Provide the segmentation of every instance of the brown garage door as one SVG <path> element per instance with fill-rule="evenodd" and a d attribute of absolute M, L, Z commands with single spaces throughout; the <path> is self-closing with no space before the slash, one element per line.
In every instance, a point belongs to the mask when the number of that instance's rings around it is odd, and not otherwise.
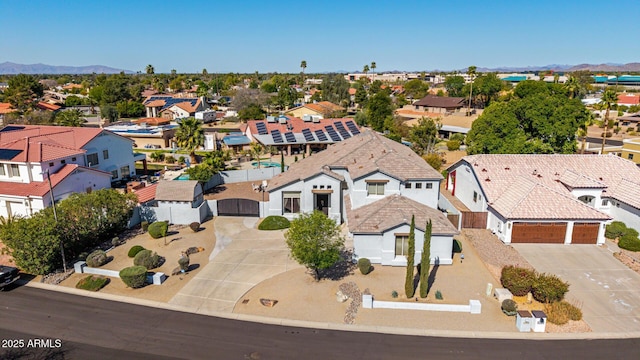
<path fill-rule="evenodd" d="M 560 244 L 564 243 L 566 230 L 566 223 L 514 223 L 513 225 L 511 241 L 513 243 L 556 243 Z"/>
<path fill-rule="evenodd" d="M 599 223 L 574 223 L 573 231 L 572 236 L 572 244 L 597 244 L 597 239 L 599 227 Z"/>
<path fill-rule="evenodd" d="M 241 199 L 234 198 L 230 199 L 217 200 L 218 214 L 220 216 L 244 216 L 259 217 L 259 202 L 254 200 L 246 199 Z"/>

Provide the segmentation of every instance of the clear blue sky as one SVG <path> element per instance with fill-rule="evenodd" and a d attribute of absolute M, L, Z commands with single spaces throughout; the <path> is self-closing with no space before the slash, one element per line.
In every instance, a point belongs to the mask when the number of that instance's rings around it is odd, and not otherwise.
<path fill-rule="evenodd" d="M 321 1 L 259 0 L 204 1 L 72 0 L 22 1 L 0 0 L 0 10 L 3 30 L 0 34 L 0 63 L 7 61 L 25 64 L 39 63 L 70 66 L 101 65 L 142 72 L 147 64 L 152 64 L 158 72 L 200 72 L 204 67 L 210 72 L 299 72 L 301 59 L 308 61 L 306 72 L 347 71 L 361 70 L 366 63 L 377 62 L 377 72 L 396 70 L 410 71 L 463 69 L 470 65 L 482 67 L 593 63 L 623 63 L 640 61 L 640 22 L 635 20 L 640 10 L 640 1 L 547 0 L 527 1 L 449 1 L 325 0 Z"/>

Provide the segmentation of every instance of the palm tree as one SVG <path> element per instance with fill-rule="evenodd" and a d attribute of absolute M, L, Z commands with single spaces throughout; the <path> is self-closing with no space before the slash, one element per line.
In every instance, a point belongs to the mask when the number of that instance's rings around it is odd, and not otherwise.
<path fill-rule="evenodd" d="M 594 120 L 592 111 L 585 110 L 586 116 L 587 116 L 585 121 L 580 125 L 577 132 L 577 136 L 582 138 L 581 141 L 581 149 L 580 154 L 584 154 L 588 132 L 588 127 L 592 125 Z"/>
<path fill-rule="evenodd" d="M 604 130 L 602 144 L 600 153 L 603 154 L 608 130 L 609 128 L 609 116 L 610 110 L 613 105 L 617 103 L 618 99 L 617 93 L 611 89 L 606 89 L 602 96 L 601 101 L 605 106 L 606 111 L 605 113 L 604 126 L 605 124 Z"/>
<path fill-rule="evenodd" d="M 371 66 L 370 67 L 373 72 L 373 79 L 375 82 L 375 70 L 377 66 L 376 67 L 376 62 L 374 61 L 375 62 L 371 62 Z"/>
<path fill-rule="evenodd" d="M 471 114 L 470 110 L 472 98 L 473 79 L 476 73 L 477 67 L 475 66 L 469 66 L 468 69 L 467 74 L 469 75 L 470 79 L 470 88 L 469 103 L 468 107 L 467 116 L 470 116 Z"/>
<path fill-rule="evenodd" d="M 202 75 L 206 77 L 208 74 L 208 72 L 206 68 L 203 68 L 202 73 Z"/>
<path fill-rule="evenodd" d="M 190 152 L 189 155 L 193 164 L 197 163 L 197 159 L 195 154 L 195 150 L 204 145 L 204 132 L 201 124 L 196 118 L 190 117 L 181 121 L 175 135 L 177 146 Z"/>
<path fill-rule="evenodd" d="M 63 111 L 59 113 L 55 116 L 56 123 L 61 126 L 80 127 L 84 124 L 85 120 L 82 115 L 81 111 L 77 109 L 73 109 L 71 110 Z"/>
<path fill-rule="evenodd" d="M 263 148 L 261 144 L 256 142 L 255 142 L 251 144 L 251 148 L 250 151 L 251 155 L 257 162 L 257 167 L 259 170 L 260 166 L 260 156 L 263 152 Z"/>
<path fill-rule="evenodd" d="M 579 93 L 579 84 L 577 80 L 574 76 L 569 76 L 564 86 L 568 92 L 569 94 L 569 98 L 572 99 Z"/>
<path fill-rule="evenodd" d="M 146 66 L 146 74 L 150 75 L 154 74 L 154 67 L 150 64 Z"/>

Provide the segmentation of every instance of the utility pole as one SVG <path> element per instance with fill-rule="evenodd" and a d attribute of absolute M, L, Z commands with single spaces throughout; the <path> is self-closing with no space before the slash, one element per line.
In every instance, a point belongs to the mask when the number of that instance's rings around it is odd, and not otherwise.
<path fill-rule="evenodd" d="M 55 202 L 52 185 L 50 177 L 49 169 L 46 169 L 46 174 L 49 186 L 54 218 L 57 227 L 58 220 Z M 62 237 L 60 240 L 60 248 L 62 259 L 64 272 L 66 273 L 67 270 L 66 261 L 64 250 L 64 247 Z"/>

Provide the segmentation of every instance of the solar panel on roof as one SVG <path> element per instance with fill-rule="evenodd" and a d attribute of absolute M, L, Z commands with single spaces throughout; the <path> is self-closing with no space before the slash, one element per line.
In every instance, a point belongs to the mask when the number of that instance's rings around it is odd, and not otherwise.
<path fill-rule="evenodd" d="M 335 122 L 334 124 L 337 130 L 340 131 L 346 131 L 346 129 L 342 123 L 340 122 Z"/>
<path fill-rule="evenodd" d="M 329 136 L 334 142 L 340 141 L 342 140 L 335 130 L 333 126 L 328 125 L 324 127 L 326 129 Z"/>
<path fill-rule="evenodd" d="M 345 130 L 343 131 L 339 131 L 339 132 L 343 139 L 347 139 L 351 137 L 351 134 Z"/>
<path fill-rule="evenodd" d="M 263 122 L 259 122 L 255 124 L 259 135 L 264 135 L 268 134 L 268 132 L 266 126 Z"/>
<path fill-rule="evenodd" d="M 328 141 L 328 139 L 325 133 L 321 130 L 315 130 L 315 133 L 319 141 Z"/>
<path fill-rule="evenodd" d="M 295 136 L 294 136 L 293 132 L 287 132 L 284 134 L 287 142 L 296 142 Z"/>
<path fill-rule="evenodd" d="M 306 141 L 309 142 L 315 141 L 315 139 L 313 135 L 309 129 L 306 128 L 302 130 L 303 135 L 304 135 Z"/>
<path fill-rule="evenodd" d="M 273 139 L 275 143 L 282 143 L 284 142 L 281 134 L 279 130 L 273 130 L 271 133 Z"/>
<path fill-rule="evenodd" d="M 349 129 L 353 135 L 361 134 L 355 123 L 351 121 L 347 121 L 346 124 Z"/>

